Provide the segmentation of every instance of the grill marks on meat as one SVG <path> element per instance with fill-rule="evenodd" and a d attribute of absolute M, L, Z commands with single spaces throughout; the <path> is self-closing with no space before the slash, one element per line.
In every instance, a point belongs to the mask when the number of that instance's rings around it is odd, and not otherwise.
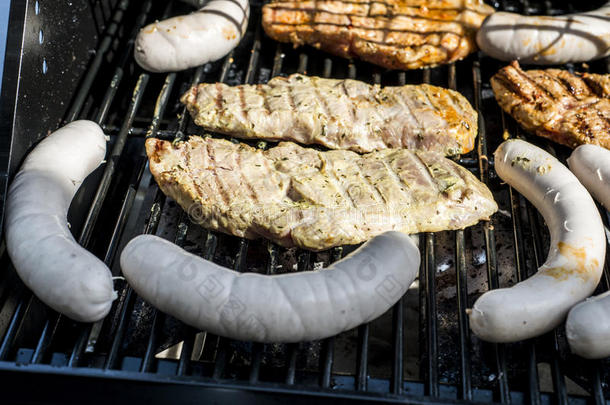
<path fill-rule="evenodd" d="M 288 77 L 275 77 L 264 85 L 243 85 L 232 87 L 220 83 L 195 85 L 182 98 L 195 122 L 207 130 L 247 139 L 286 140 L 307 144 L 319 144 L 331 149 L 342 149 L 365 152 L 390 148 L 405 148 L 437 151 L 446 155 L 466 153 L 472 150 L 477 132 L 477 115 L 466 99 L 455 91 L 425 84 L 383 88 L 354 80 L 326 79 L 295 74 Z"/>
<path fill-rule="evenodd" d="M 357 57 L 366 61 L 391 69 L 415 69 L 460 60 L 476 49 L 475 33 L 487 15 L 495 10 L 478 0 L 365 0 L 361 1 L 335 0 L 315 1 L 278 1 L 265 5 L 262 10 L 262 24 L 267 34 L 272 38 L 281 42 L 291 42 L 296 46 L 307 44 L 345 58 Z"/>
<path fill-rule="evenodd" d="M 552 69 L 523 71 L 516 61 L 505 67 L 492 77 L 491 84 L 497 100 L 501 107 L 512 116 L 526 129 L 538 135 L 573 148 L 581 144 L 588 143 L 599 145 L 610 149 L 610 75 L 588 74 L 590 73 L 574 74 L 564 70 Z"/>
<path fill-rule="evenodd" d="M 312 250 L 321 250 L 340 245 L 360 243 L 388 230 L 398 230 L 408 233 L 435 231 L 464 228 L 492 215 L 497 207 L 489 190 L 464 168 L 434 152 L 415 152 L 403 149 L 388 149 L 363 155 L 348 151 L 332 151 L 322 152 L 285 142 L 265 151 L 220 139 L 191 137 L 189 141 L 173 143 L 152 138 L 146 141 L 146 149 L 150 162 L 150 170 L 163 192 L 181 205 L 193 221 L 207 228 L 246 238 L 265 237 L 285 247 L 296 246 Z"/>

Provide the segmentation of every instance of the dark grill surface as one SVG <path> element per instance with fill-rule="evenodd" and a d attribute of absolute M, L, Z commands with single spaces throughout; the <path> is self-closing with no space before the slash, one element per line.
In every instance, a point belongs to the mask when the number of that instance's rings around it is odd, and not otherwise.
<path fill-rule="evenodd" d="M 74 98 L 65 121 L 83 118 L 98 121 L 112 138 L 107 163 L 88 180 L 74 203 L 69 217 L 77 240 L 100 257 L 119 275 L 118 256 L 124 244 L 139 233 L 158 234 L 197 254 L 239 271 L 253 271 L 268 274 L 319 268 L 350 252 L 354 247 L 336 248 L 322 254 L 285 249 L 262 240 L 250 241 L 208 231 L 191 224 L 186 214 L 160 192 L 148 170 L 143 145 L 145 136 L 178 139 L 204 132 L 193 124 L 177 98 L 192 85 L 201 82 L 264 83 L 274 76 L 300 73 L 337 78 L 349 77 L 384 85 L 430 83 L 459 90 L 480 113 L 479 137 L 476 150 L 457 159 L 489 185 L 501 209 L 491 220 L 461 231 L 421 235 L 422 262 L 419 279 L 393 309 L 374 322 L 323 341 L 294 344 L 258 344 L 234 341 L 194 330 L 146 305 L 120 278 L 115 284 L 120 296 L 107 319 L 93 325 L 77 324 L 44 307 L 18 280 L 2 247 L 3 276 L 0 285 L 0 371 L 9 400 L 17 398 L 24 402 L 57 398 L 66 403 L 100 400 L 111 395 L 117 402 L 198 400 L 287 401 L 340 401 L 361 399 L 426 403 L 468 401 L 514 403 L 603 403 L 610 394 L 607 384 L 610 363 L 585 361 L 569 353 L 563 328 L 529 341 L 506 345 L 485 343 L 470 335 L 465 310 L 485 290 L 508 286 L 534 273 L 547 255 L 548 235 L 541 216 L 523 197 L 498 180 L 493 169 L 493 152 L 504 136 L 524 137 L 564 159 L 570 150 L 525 134 L 498 106 L 489 85 L 489 77 L 505 64 L 477 53 L 458 63 L 433 69 L 402 72 L 384 70 L 366 63 L 335 58 L 309 47 L 295 48 L 269 40 L 260 28 L 260 3 L 253 3 L 249 31 L 239 46 L 223 60 L 184 72 L 162 75 L 143 72 L 132 59 L 133 40 L 138 27 L 155 19 L 188 11 L 180 2 L 118 1 L 95 57 Z M 557 14 L 576 10 L 568 2 L 524 1 L 494 1 L 495 8 L 533 14 Z M 608 59 L 584 64 L 564 66 L 569 70 L 608 73 Z M 598 293 L 609 289 L 610 277 L 606 266 Z M 13 397 L 11 393 L 23 386 L 26 377 L 29 390 Z M 109 388 L 101 389 L 93 383 L 102 378 Z M 265 149 L 270 144 L 250 142 Z"/>

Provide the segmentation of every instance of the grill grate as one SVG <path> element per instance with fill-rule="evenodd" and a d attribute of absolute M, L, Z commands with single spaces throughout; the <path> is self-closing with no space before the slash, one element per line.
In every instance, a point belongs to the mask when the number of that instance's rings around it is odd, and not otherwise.
<path fill-rule="evenodd" d="M 499 110 L 487 82 L 502 64 L 476 54 L 457 64 L 422 71 L 388 72 L 361 62 L 335 58 L 309 48 L 291 49 L 289 45 L 271 43 L 260 30 L 260 4 L 252 4 L 251 26 L 241 45 L 221 61 L 186 72 L 152 76 L 136 68 L 131 58 L 135 34 L 145 22 L 184 10 L 179 3 L 159 4 L 121 0 L 113 12 L 111 21 L 65 120 L 93 118 L 111 134 L 111 151 L 104 169 L 97 173 L 88 212 L 80 218 L 79 242 L 97 254 L 119 275 L 117 254 L 130 238 L 139 233 L 159 234 L 192 251 L 240 271 L 257 271 L 268 274 L 294 269 L 301 271 L 337 260 L 354 248 L 346 247 L 319 254 L 284 249 L 266 241 L 249 241 L 192 227 L 186 214 L 164 196 L 152 180 L 142 145 L 146 136 L 180 140 L 191 134 L 202 134 L 176 99 L 192 84 L 215 81 L 232 84 L 266 82 L 270 77 L 298 72 L 330 77 L 348 77 L 386 85 L 427 82 L 462 91 L 479 113 L 478 149 L 457 159 L 491 188 L 502 210 L 490 220 L 465 230 L 421 235 L 420 246 L 422 257 L 418 287 L 409 291 L 384 318 L 321 342 L 282 345 L 236 342 L 189 328 L 142 302 L 125 282 L 117 281 L 119 297 L 109 317 L 94 325 L 77 324 L 44 307 L 17 279 L 4 253 L 4 264 L 9 270 L 0 293 L 0 319 L 6 319 L 0 346 L 0 373 L 9 381 L 26 372 L 33 382 L 38 375 L 45 395 L 67 382 L 73 383 L 83 376 L 116 381 L 147 382 L 148 395 L 158 402 L 172 393 L 197 397 L 204 391 L 217 398 L 231 398 L 228 393 L 256 393 L 257 398 L 283 398 L 298 401 L 294 395 L 331 401 L 364 399 L 426 403 L 466 401 L 512 403 L 605 403 L 607 361 L 589 362 L 569 355 L 561 328 L 543 337 L 511 345 L 483 343 L 470 335 L 465 310 L 480 292 L 480 279 L 489 290 L 523 279 L 534 272 L 545 255 L 546 232 L 543 221 L 533 206 L 511 188 L 500 183 L 493 170 L 492 152 L 501 140 L 500 133 L 525 136 L 513 120 Z M 572 10 L 571 2 L 525 1 L 492 1 L 496 8 L 518 12 L 556 14 Z M 567 65 L 567 69 L 609 72 L 609 59 L 584 66 Z M 529 138 L 563 159 L 568 151 L 546 142 Z M 600 292 L 610 287 L 610 274 L 606 265 Z M 182 389 L 157 389 L 171 383 Z M 160 356 L 161 351 L 174 351 L 173 355 Z M 123 388 L 138 390 L 134 384 Z M 186 387 L 196 387 L 196 395 Z"/>

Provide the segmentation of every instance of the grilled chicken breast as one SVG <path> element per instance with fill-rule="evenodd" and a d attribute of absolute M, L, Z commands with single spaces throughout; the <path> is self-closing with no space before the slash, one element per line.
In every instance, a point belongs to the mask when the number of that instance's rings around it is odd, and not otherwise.
<path fill-rule="evenodd" d="M 345 149 L 361 152 L 368 152 L 389 148 L 404 148 L 436 151 L 448 155 L 466 153 L 473 149 L 477 130 L 477 115 L 467 100 L 457 92 L 430 85 L 411 85 L 383 88 L 354 80 L 326 79 L 295 74 L 288 77 L 275 77 L 265 85 L 243 85 L 232 87 L 220 83 L 195 85 L 182 98 L 196 124 L 208 130 L 241 138 L 257 138 L 269 140 L 285 140 L 308 144 L 319 144 L 331 149 Z"/>
<path fill-rule="evenodd" d="M 283 42 L 291 42 L 296 46 L 308 44 L 333 54 L 347 58 L 355 57 L 391 69 L 416 69 L 460 60 L 477 49 L 475 35 L 486 16 L 495 10 L 478 0 L 331 0 L 327 1 L 278 1 L 265 5 L 262 10 L 262 23 L 265 31 L 273 39 Z"/>
<path fill-rule="evenodd" d="M 587 73 L 573 74 L 565 70 L 553 69 L 523 71 L 516 61 L 503 68 L 491 78 L 491 84 L 496 98 L 501 107 L 526 129 L 538 135 L 573 148 L 581 144 L 590 143 L 610 149 L 610 75 L 591 74 Z"/>
<path fill-rule="evenodd" d="M 192 136 L 188 142 L 171 142 L 150 138 L 145 143 L 152 174 L 164 193 L 179 203 L 193 221 L 207 228 L 246 238 L 266 237 L 285 247 L 295 246 L 316 251 L 344 244 L 356 244 L 389 230 L 398 230 L 408 233 L 464 228 L 492 215 L 498 209 L 490 191 L 467 170 L 435 152 L 415 152 L 403 149 L 388 149 L 363 155 L 348 151 L 318 151 L 286 142 L 265 151 L 242 144 L 236 144 L 226 140 Z"/>

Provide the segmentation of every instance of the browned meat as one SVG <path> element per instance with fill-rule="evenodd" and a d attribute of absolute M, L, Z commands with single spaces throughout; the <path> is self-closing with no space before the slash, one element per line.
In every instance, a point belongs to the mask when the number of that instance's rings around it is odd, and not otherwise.
<path fill-rule="evenodd" d="M 581 144 L 588 143 L 599 145 L 610 149 L 610 75 L 588 74 L 590 73 L 574 74 L 564 70 L 552 69 L 523 71 L 516 61 L 505 67 L 492 77 L 491 84 L 497 100 L 501 107 L 526 129 L 538 135 L 573 148 Z"/>
<path fill-rule="evenodd" d="M 475 34 L 482 21 L 495 10 L 478 0 L 342 0 L 315 1 L 277 1 L 264 6 L 262 12 L 262 23 L 265 31 L 273 39 L 283 42 L 292 42 L 295 46 L 307 44 L 345 58 L 355 57 L 391 69 L 414 69 L 457 61 L 476 50 Z"/>
<path fill-rule="evenodd" d="M 477 115 L 467 100 L 457 92 L 430 85 L 412 85 L 382 88 L 354 80 L 326 79 L 295 74 L 289 77 L 275 77 L 265 85 L 243 85 L 232 87 L 220 83 L 212 84 L 199 84 L 186 93 L 182 98 L 195 122 L 208 130 L 242 138 L 255 138 L 271 140 L 288 140 L 306 144 L 320 144 L 332 149 L 347 149 L 359 152 L 367 152 L 389 148 L 403 148 L 431 150 L 450 155 L 465 153 L 473 149 L 477 130 Z"/>
<path fill-rule="evenodd" d="M 219 139 L 191 137 L 189 141 L 173 143 L 151 138 L 145 142 L 152 173 L 163 192 L 178 202 L 194 222 L 211 229 L 246 238 L 265 237 L 287 247 L 296 246 L 312 250 L 321 250 L 339 245 L 360 243 L 387 230 L 398 230 L 408 233 L 464 228 L 492 215 L 498 209 L 490 191 L 467 170 L 434 152 L 414 152 L 403 149 L 389 149 L 364 155 L 348 151 L 332 151 L 322 152 L 285 142 L 265 151 Z"/>

